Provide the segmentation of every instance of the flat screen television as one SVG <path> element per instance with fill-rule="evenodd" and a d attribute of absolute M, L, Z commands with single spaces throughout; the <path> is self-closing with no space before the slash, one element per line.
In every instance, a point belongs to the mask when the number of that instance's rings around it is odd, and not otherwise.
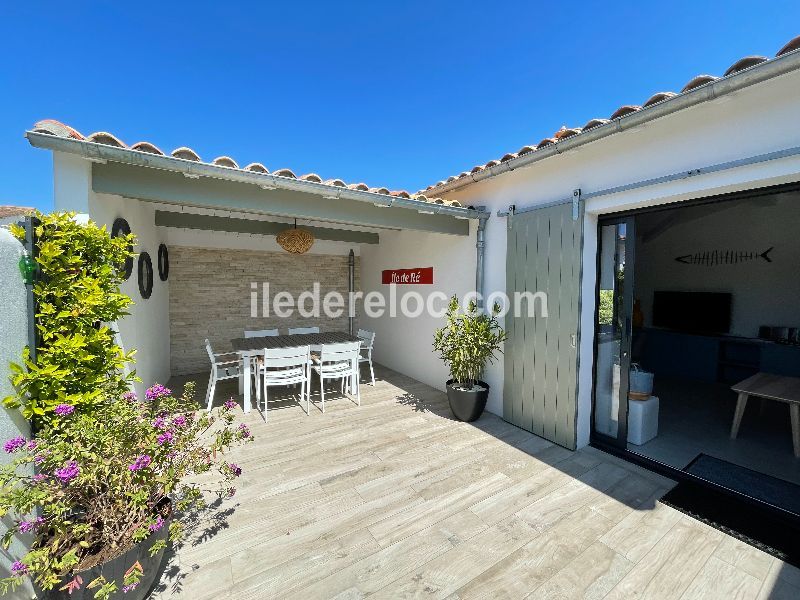
<path fill-rule="evenodd" d="M 732 294 L 728 293 L 707 292 L 655 291 L 653 305 L 653 326 L 691 333 L 722 334 L 729 333 L 731 325 Z"/>

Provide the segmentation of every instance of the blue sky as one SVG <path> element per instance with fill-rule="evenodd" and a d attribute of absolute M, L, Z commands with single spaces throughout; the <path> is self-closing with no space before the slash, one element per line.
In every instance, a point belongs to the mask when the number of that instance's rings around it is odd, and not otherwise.
<path fill-rule="evenodd" d="M 166 151 L 189 145 L 205 160 L 228 154 L 242 165 L 258 160 L 272 170 L 281 168 L 412 191 L 552 134 L 562 125 L 580 126 L 592 117 L 607 117 L 621 104 L 639 104 L 656 91 L 680 89 L 693 75 L 705 72 L 719 75 L 738 58 L 752 53 L 770 56 L 800 31 L 800 2 L 661 2 L 571 3 L 363 2 L 259 2 L 248 5 L 231 2 L 4 2 L 0 10 L 0 37 L 4 49 L 0 83 L 0 203 L 30 205 L 45 209 L 52 207 L 51 153 L 29 147 L 22 133 L 40 118 L 57 118 L 84 133 L 109 130 L 128 144 L 147 139 Z"/>

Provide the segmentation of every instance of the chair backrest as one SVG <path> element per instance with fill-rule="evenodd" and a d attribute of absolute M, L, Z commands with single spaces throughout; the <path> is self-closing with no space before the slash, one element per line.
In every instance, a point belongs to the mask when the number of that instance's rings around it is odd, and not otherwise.
<path fill-rule="evenodd" d="M 344 342 L 346 343 L 328 344 L 321 346 L 320 355 L 320 363 L 334 363 L 346 361 L 358 361 L 360 350 L 360 342 Z"/>
<path fill-rule="evenodd" d="M 213 364 L 216 362 L 214 354 L 212 348 L 208 339 L 206 337 L 205 342 L 205 347 L 210 359 L 211 363 Z"/>
<path fill-rule="evenodd" d="M 361 349 L 372 349 L 375 337 L 375 333 L 367 330 L 359 329 L 356 336 L 362 340 Z"/>
<path fill-rule="evenodd" d="M 252 330 L 244 330 L 244 338 L 267 337 L 279 336 L 279 331 L 276 327 L 276 329 Z"/>
<path fill-rule="evenodd" d="M 289 328 L 288 331 L 289 335 L 302 334 L 309 334 L 320 333 L 320 327 L 299 327 L 297 328 Z"/>
<path fill-rule="evenodd" d="M 263 352 L 265 368 L 283 368 L 303 366 L 308 365 L 310 358 L 310 345 L 285 348 L 275 348 L 265 349 Z"/>

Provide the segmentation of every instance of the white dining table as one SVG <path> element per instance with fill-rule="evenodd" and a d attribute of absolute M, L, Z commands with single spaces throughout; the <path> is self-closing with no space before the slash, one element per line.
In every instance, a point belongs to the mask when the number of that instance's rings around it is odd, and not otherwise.
<path fill-rule="evenodd" d="M 239 393 L 244 396 L 243 409 L 246 414 L 252 410 L 252 402 L 251 398 L 252 390 L 251 380 L 252 374 L 252 358 L 259 355 L 267 348 L 285 348 L 309 345 L 312 352 L 319 352 L 324 345 L 331 344 L 362 341 L 357 336 L 344 332 L 326 332 L 322 333 L 294 334 L 245 338 L 236 338 L 231 341 L 232 347 L 242 358 L 243 365 L 242 375 L 239 379 Z"/>

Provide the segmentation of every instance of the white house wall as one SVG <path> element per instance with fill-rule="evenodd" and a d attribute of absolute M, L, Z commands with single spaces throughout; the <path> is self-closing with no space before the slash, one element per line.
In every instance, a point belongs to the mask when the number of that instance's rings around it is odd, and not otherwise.
<path fill-rule="evenodd" d="M 426 297 L 434 291 L 443 292 L 448 298 L 454 294 L 461 297 L 474 289 L 476 256 L 475 245 L 475 224 L 471 223 L 471 236 L 460 236 L 410 231 L 393 231 L 381 233 L 380 245 L 361 245 L 361 280 L 364 293 L 379 292 L 388 298 L 391 286 L 380 283 L 382 270 L 434 267 L 433 285 L 396 285 L 398 301 L 405 292 L 416 291 Z M 363 310 L 362 327 L 376 332 L 374 359 L 378 362 L 443 391 L 449 372 L 432 348 L 434 330 L 445 322 L 425 314 L 412 318 L 402 316 L 398 307 L 397 316 L 391 317 L 388 312 L 379 318 L 371 318 Z M 493 398 L 502 392 L 493 390 Z"/>
<path fill-rule="evenodd" d="M 485 180 L 447 194 L 449 199 L 458 199 L 463 205 L 485 205 L 494 213 L 513 204 L 522 208 L 570 198 L 574 188 L 580 188 L 584 194 L 671 174 L 800 146 L 800 130 L 795 125 L 800 119 L 800 102 L 796 93 L 800 86 L 800 73 L 793 72 L 771 80 L 578 148 L 503 175 Z M 796 156 L 688 178 L 588 200 L 585 208 L 583 270 L 578 418 L 578 446 L 588 444 L 590 428 L 593 346 L 593 328 L 597 216 L 603 214 L 800 180 L 800 158 Z M 505 289 L 505 219 L 492 216 L 487 229 L 486 290 Z M 492 381 L 503 380 L 501 363 L 490 370 Z"/>
<path fill-rule="evenodd" d="M 91 189 L 91 162 L 78 157 L 54 152 L 54 207 L 56 211 L 68 210 L 89 216 L 93 221 L 110 229 L 115 219 L 121 217 L 126 219 L 137 238 L 136 253 L 147 251 L 150 255 L 154 271 L 152 296 L 146 300 L 142 299 L 138 289 L 137 266 L 136 259 L 131 277 L 121 285 L 121 291 L 133 299 L 134 305 L 129 308 L 130 314 L 118 322 L 121 342 L 126 351 L 136 349 L 136 362 L 134 368 L 142 381 L 136 384 L 136 393 L 142 396 L 144 389 L 155 382 L 166 383 L 170 375 L 168 283 L 160 281 L 157 271 L 157 254 L 159 244 L 165 241 L 163 233 L 154 224 L 154 208 L 152 204 L 122 197 L 94 193 Z"/>

